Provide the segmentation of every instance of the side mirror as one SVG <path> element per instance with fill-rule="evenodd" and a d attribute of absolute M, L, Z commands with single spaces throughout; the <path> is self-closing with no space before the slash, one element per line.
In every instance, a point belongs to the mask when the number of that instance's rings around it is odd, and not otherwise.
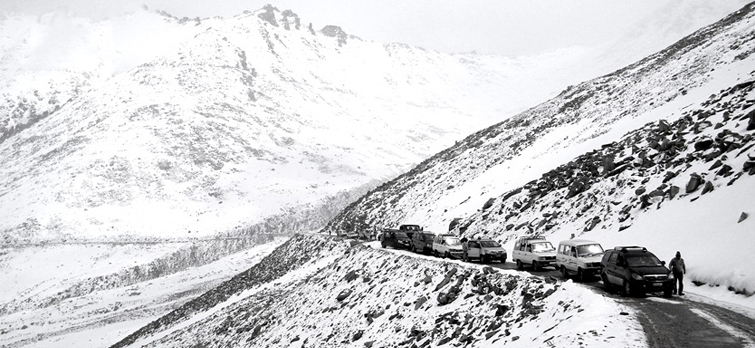
<path fill-rule="evenodd" d="M 665 261 L 661 261 L 661 263 L 664 267 L 666 264 L 666 262 Z"/>

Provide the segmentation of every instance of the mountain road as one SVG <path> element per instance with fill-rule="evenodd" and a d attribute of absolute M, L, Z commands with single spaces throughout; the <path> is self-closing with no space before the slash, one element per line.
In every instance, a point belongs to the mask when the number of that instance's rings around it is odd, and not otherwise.
<path fill-rule="evenodd" d="M 636 309 L 637 319 L 644 329 L 649 348 L 676 347 L 751 347 L 755 348 L 755 319 L 722 307 L 706 303 L 690 300 L 681 296 L 674 296 L 670 298 L 664 298 L 659 294 L 647 294 L 642 296 L 626 297 L 613 293 L 609 293 L 604 290 L 602 281 L 596 277 L 592 280 L 579 283 L 599 293 L 615 299 L 619 302 Z M 545 277 L 553 277 L 563 282 L 561 273 L 549 267 L 535 271 L 525 267 L 524 271 L 536 276 Z M 490 263 L 489 266 L 500 269 L 517 270 L 515 263 Z"/>
<path fill-rule="evenodd" d="M 685 296 L 674 296 L 670 298 L 663 298 L 660 293 L 626 297 L 619 294 L 606 292 L 600 279 L 596 278 L 579 283 L 589 288 L 597 293 L 614 299 L 618 302 L 636 309 L 637 319 L 645 332 L 648 346 L 652 348 L 681 347 L 717 347 L 721 348 L 736 347 L 755 348 L 755 318 L 745 315 L 724 307 L 690 299 Z M 523 271 L 539 277 L 552 277 L 563 282 L 561 273 L 550 267 L 542 268 L 539 272 L 525 266 Z M 509 262 L 504 263 L 495 262 L 484 265 L 499 269 L 518 270 L 515 263 Z M 426 257 L 406 250 L 384 249 L 392 252 L 419 257 Z M 372 247 L 381 248 L 376 242 Z M 475 260 L 470 264 L 481 264 Z"/>

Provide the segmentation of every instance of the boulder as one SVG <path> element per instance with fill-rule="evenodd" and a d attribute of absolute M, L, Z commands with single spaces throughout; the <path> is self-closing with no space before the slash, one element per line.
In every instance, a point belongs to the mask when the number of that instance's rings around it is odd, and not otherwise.
<path fill-rule="evenodd" d="M 703 195 L 714 190 L 714 186 L 712 182 L 710 181 L 706 181 L 706 182 L 701 193 L 701 195 Z"/>
<path fill-rule="evenodd" d="M 340 302 L 346 299 L 352 292 L 352 290 L 350 289 L 344 289 L 337 295 L 336 300 Z"/>
<path fill-rule="evenodd" d="M 669 198 L 672 199 L 679 193 L 680 189 L 678 186 L 672 185 L 668 190 Z"/>
<path fill-rule="evenodd" d="M 415 310 L 419 309 L 428 299 L 426 298 L 428 297 L 422 296 L 416 300 L 415 303 Z"/>
<path fill-rule="evenodd" d="M 740 223 L 748 218 L 748 214 L 746 212 L 742 212 L 739 218 L 738 223 Z"/>
<path fill-rule="evenodd" d="M 695 173 L 691 173 L 693 174 L 690 174 L 690 179 L 686 186 L 686 193 L 691 193 L 695 191 L 701 186 L 703 182 L 702 178 L 699 174 Z"/>
<path fill-rule="evenodd" d="M 726 164 L 724 164 L 721 168 L 716 174 L 717 175 L 727 177 L 732 174 L 733 174 L 733 169 L 730 165 Z"/>
<path fill-rule="evenodd" d="M 586 222 L 586 225 L 584 229 L 585 232 L 590 231 L 596 227 L 601 221 L 600 217 L 594 216 L 596 217 L 594 217 Z"/>
<path fill-rule="evenodd" d="M 704 151 L 710 148 L 714 143 L 713 139 L 708 138 L 699 141 L 694 144 L 694 147 L 695 151 Z"/>

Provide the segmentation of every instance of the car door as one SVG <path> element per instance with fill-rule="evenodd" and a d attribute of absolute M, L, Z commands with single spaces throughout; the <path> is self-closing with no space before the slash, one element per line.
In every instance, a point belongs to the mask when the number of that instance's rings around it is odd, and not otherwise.
<path fill-rule="evenodd" d="M 468 244 L 468 257 L 471 258 L 480 258 L 481 254 L 481 247 L 479 242 L 475 241 L 469 241 Z"/>
<path fill-rule="evenodd" d="M 611 253 L 608 259 L 606 273 L 608 281 L 613 284 L 619 285 L 623 285 L 623 278 L 621 277 L 621 273 L 623 269 L 618 265 L 619 261 L 619 257 L 620 253 L 615 251 Z"/>

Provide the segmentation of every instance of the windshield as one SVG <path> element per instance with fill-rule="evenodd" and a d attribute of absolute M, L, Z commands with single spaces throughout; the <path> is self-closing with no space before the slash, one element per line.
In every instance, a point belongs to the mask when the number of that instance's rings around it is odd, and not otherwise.
<path fill-rule="evenodd" d="M 422 234 L 422 239 L 425 241 L 433 241 L 434 237 L 434 235 L 432 234 Z"/>
<path fill-rule="evenodd" d="M 480 241 L 481 246 L 484 247 L 499 247 L 501 246 L 498 242 L 492 241 Z"/>
<path fill-rule="evenodd" d="M 444 240 L 445 240 L 447 245 L 459 245 L 460 243 L 459 239 L 456 237 L 445 237 Z"/>
<path fill-rule="evenodd" d="M 580 257 L 587 257 L 592 256 L 599 255 L 603 254 L 604 251 L 600 244 L 591 244 L 589 245 L 581 245 L 577 247 L 577 256 Z"/>
<path fill-rule="evenodd" d="M 408 238 L 408 235 L 406 233 L 402 232 L 396 232 L 395 235 L 396 238 L 400 238 L 402 239 L 404 238 Z"/>
<path fill-rule="evenodd" d="M 555 250 L 551 243 L 546 241 L 547 242 L 542 242 L 532 243 L 531 245 L 532 249 L 532 252 L 544 252 L 551 251 Z"/>
<path fill-rule="evenodd" d="M 627 262 L 629 266 L 640 267 L 649 267 L 662 266 L 661 262 L 653 255 L 627 255 Z"/>

